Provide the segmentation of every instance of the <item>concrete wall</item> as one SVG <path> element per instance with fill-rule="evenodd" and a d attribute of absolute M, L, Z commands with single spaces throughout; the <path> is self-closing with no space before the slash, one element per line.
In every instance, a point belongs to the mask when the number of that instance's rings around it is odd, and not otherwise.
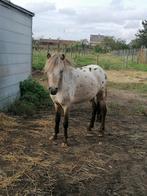
<path fill-rule="evenodd" d="M 32 53 L 32 17 L 12 7 L 7 6 L 1 2 L 0 3 L 0 109 L 1 109 L 9 105 L 12 101 L 16 99 L 17 96 L 19 96 L 19 83 L 30 76 L 31 75 Z"/>

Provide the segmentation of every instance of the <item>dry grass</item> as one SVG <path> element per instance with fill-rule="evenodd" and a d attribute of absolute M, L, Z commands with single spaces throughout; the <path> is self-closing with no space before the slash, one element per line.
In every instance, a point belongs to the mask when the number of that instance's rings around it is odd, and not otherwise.
<path fill-rule="evenodd" d="M 0 143 L 3 141 L 5 141 L 9 132 L 14 128 L 18 125 L 17 124 L 16 119 L 6 115 L 4 113 L 0 113 L 0 132 L 1 130 L 0 139 Z"/>
<path fill-rule="evenodd" d="M 109 81 L 117 83 L 117 82 L 120 83 L 120 82 L 123 83 L 142 83 L 147 84 L 147 73 L 142 71 L 128 70 L 123 70 L 119 71 L 113 70 L 107 70 L 108 78 Z"/>
<path fill-rule="evenodd" d="M 0 113 L 0 129 L 6 129 L 4 130 L 10 129 L 17 125 L 16 120 L 16 119 L 6 115 L 4 113 Z"/>

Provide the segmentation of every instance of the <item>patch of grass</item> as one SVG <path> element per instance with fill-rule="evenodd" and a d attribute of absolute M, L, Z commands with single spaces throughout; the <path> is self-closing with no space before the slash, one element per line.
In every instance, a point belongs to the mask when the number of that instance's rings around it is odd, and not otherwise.
<path fill-rule="evenodd" d="M 73 53 L 74 57 L 72 57 L 72 59 L 76 66 L 78 67 L 90 64 L 98 64 L 102 67 L 107 70 L 124 70 L 128 69 L 142 71 L 147 71 L 147 65 L 134 63 L 130 60 L 128 60 L 128 64 L 126 65 L 123 58 L 119 57 L 120 56 L 115 56 L 109 53 L 105 54 L 101 54 L 91 53 L 92 54 L 87 54 L 83 56 L 82 55 L 74 54 Z M 33 54 L 33 64 L 32 66 L 34 70 L 42 70 L 45 64 L 46 60 L 46 51 L 42 51 L 44 50 L 40 51 L 34 51 Z M 70 56 L 67 52 L 67 57 Z"/>
<path fill-rule="evenodd" d="M 112 69 L 117 70 L 123 69 L 123 63 L 120 57 L 116 57 L 111 55 L 112 54 L 102 54 L 99 56 L 98 63 L 98 64 L 104 68 L 104 69 L 108 70 Z"/>
<path fill-rule="evenodd" d="M 147 116 L 147 106 L 146 106 L 142 104 L 138 104 L 135 108 L 135 112 L 142 114 L 145 116 Z"/>
<path fill-rule="evenodd" d="M 110 82 L 109 80 L 108 85 L 108 86 L 114 88 L 122 90 L 126 90 L 135 91 L 139 93 L 147 93 L 147 84 L 141 83 L 120 83 Z"/>
<path fill-rule="evenodd" d="M 36 81 L 32 79 L 28 79 L 20 83 L 20 90 L 21 94 L 20 99 L 15 101 L 9 108 L 8 111 L 11 112 L 16 115 L 22 115 L 20 114 L 27 115 L 32 115 L 37 111 L 35 110 L 44 109 L 48 108 L 49 105 L 51 105 L 51 100 L 49 97 L 49 93 Z"/>
<path fill-rule="evenodd" d="M 90 64 L 96 64 L 96 56 L 92 55 L 87 55 L 83 56 L 75 56 L 73 59 L 76 65 L 78 66 L 82 66 Z"/>
<path fill-rule="evenodd" d="M 130 62 L 128 66 L 127 67 L 128 69 L 132 69 L 140 71 L 145 71 L 146 73 L 147 69 L 147 65 L 143 64 L 138 64 Z"/>
<path fill-rule="evenodd" d="M 46 51 L 34 51 L 33 54 L 33 62 L 32 66 L 33 70 L 42 70 L 45 64 L 46 60 Z"/>
<path fill-rule="evenodd" d="M 100 55 L 94 54 L 87 54 L 89 55 L 81 56 L 77 56 L 73 58 L 74 61 L 76 65 L 81 66 L 87 65 L 90 64 L 97 64 L 97 63 L 106 70 L 126 70 L 128 69 L 142 71 L 147 71 L 147 65 L 143 64 L 132 63 L 131 60 L 127 62 L 129 63 L 126 66 L 124 60 L 120 57 L 119 56 L 115 56 L 110 54 L 98 54 Z"/>

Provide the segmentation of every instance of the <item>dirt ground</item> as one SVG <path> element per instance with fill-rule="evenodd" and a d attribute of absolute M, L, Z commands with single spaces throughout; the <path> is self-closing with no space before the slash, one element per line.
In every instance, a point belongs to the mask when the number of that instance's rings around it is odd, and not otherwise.
<path fill-rule="evenodd" d="M 63 140 L 63 134 L 62 125 L 57 143 L 52 143 L 49 139 L 53 132 L 54 122 L 54 108 L 50 108 L 45 111 L 41 111 L 31 118 L 18 117 L 12 117 L 1 114 L 0 118 L 2 119 L 1 125 L 0 146 L 0 195 L 15 196 L 13 195 L 42 196 L 56 195 L 59 196 L 119 196 L 147 196 L 147 112 L 146 108 L 147 104 L 147 94 L 139 94 L 122 90 L 108 89 L 108 113 L 106 121 L 106 130 L 104 138 L 98 137 L 98 129 L 99 125 L 96 121 L 96 125 L 91 134 L 87 134 L 87 127 L 91 114 L 91 108 L 90 104 L 83 104 L 75 106 L 71 109 L 69 124 L 69 142 L 70 146 L 62 149 L 61 144 Z M 45 81 L 39 79 L 42 83 Z"/>

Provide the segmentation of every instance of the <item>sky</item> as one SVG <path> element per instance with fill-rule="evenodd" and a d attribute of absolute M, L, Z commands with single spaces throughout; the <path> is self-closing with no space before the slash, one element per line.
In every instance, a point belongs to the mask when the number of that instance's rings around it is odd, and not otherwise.
<path fill-rule="evenodd" d="M 147 0 L 11 0 L 11 2 L 23 7 L 35 13 L 33 20 L 33 38 L 50 38 L 55 39 L 57 38 L 74 40 L 89 39 L 91 34 L 101 34 L 107 36 L 113 36 L 125 40 L 128 42 L 135 38 L 135 34 L 137 33 L 138 29 L 142 28 L 141 21 L 147 19 Z"/>

